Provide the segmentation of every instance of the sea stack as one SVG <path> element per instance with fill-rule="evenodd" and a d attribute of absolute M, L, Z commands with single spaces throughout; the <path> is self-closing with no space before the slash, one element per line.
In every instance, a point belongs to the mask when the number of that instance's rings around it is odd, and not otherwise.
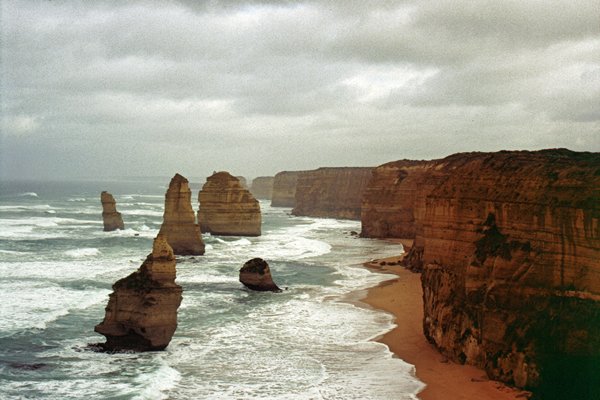
<path fill-rule="evenodd" d="M 261 236 L 261 212 L 259 203 L 247 189 L 243 188 L 238 179 L 227 172 L 217 172 L 208 178 L 198 196 L 199 204 L 198 219 L 202 232 L 218 235 L 249 236 Z"/>
<path fill-rule="evenodd" d="M 118 229 L 123 230 L 124 228 L 124 224 L 122 218 L 121 213 L 117 212 L 116 207 L 116 202 L 114 198 L 111 194 L 106 191 L 101 191 L 101 201 L 103 210 L 102 214 L 104 227 L 103 231 L 113 231 Z"/>
<path fill-rule="evenodd" d="M 177 327 L 177 311 L 182 299 L 182 288 L 175 283 L 176 273 L 176 262 L 173 251 L 167 242 L 164 236 L 159 234 L 154 241 L 152 252 L 138 270 L 125 278 L 118 281 L 113 285 L 103 322 L 95 327 L 95 331 L 105 336 L 107 340 L 105 344 L 99 345 L 106 351 L 121 351 L 125 350 L 140 351 L 163 350 L 169 343 Z"/>
<path fill-rule="evenodd" d="M 176 174 L 171 180 L 165 198 L 165 207 L 162 225 L 159 234 L 166 236 L 168 242 L 176 255 L 200 255 L 204 254 L 205 247 L 202 240 L 200 228 L 196 222 L 194 212 L 191 203 L 191 193 L 188 180 L 179 174 Z"/>
<path fill-rule="evenodd" d="M 255 258 L 246 262 L 240 270 L 239 273 L 239 278 L 240 282 L 250 289 L 258 291 L 266 291 L 281 292 L 281 289 L 273 282 L 268 263 L 260 258 Z"/>

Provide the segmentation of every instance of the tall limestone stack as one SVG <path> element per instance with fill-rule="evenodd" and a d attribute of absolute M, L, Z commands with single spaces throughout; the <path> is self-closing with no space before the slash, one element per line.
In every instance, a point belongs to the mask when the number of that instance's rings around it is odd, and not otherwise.
<path fill-rule="evenodd" d="M 485 369 L 490 377 L 533 390 L 543 398 L 600 398 L 600 253 L 600 153 L 573 153 L 564 148 L 533 152 L 519 151 L 456 154 L 437 161 L 428 179 L 427 174 L 421 177 L 426 193 L 413 203 L 415 246 L 421 257 L 408 259 L 419 263 L 424 296 L 424 333 L 444 354 L 457 362 L 473 364 Z M 400 183 L 389 187 L 401 191 L 404 185 Z M 374 221 L 364 220 L 363 225 L 370 225 Z M 396 180 L 390 173 L 390 185 Z M 364 213 L 365 219 L 376 214 Z"/>
<path fill-rule="evenodd" d="M 274 178 L 271 202 L 271 206 L 276 207 L 295 207 L 295 202 L 296 186 L 299 175 L 305 171 L 284 171 L 276 174 Z"/>
<path fill-rule="evenodd" d="M 252 182 L 252 185 L 250 190 L 254 197 L 258 199 L 266 199 L 271 200 L 272 196 L 273 189 L 274 177 L 268 176 L 256 177 Z"/>
<path fill-rule="evenodd" d="M 205 247 L 201 235 L 200 229 L 195 219 L 195 214 L 192 208 L 191 201 L 191 193 L 188 180 L 179 174 L 176 174 L 170 182 L 165 198 L 165 207 L 162 226 L 159 233 L 166 236 L 168 242 L 173 249 L 174 253 L 178 255 L 200 255 L 204 254 Z"/>
<path fill-rule="evenodd" d="M 364 192 L 371 178 L 373 167 L 337 167 L 335 168 L 320 168 L 316 170 L 303 172 L 298 177 L 295 195 L 295 205 L 292 211 L 292 215 L 330 218 L 351 219 L 359 220 L 361 216 L 361 203 Z"/>
<path fill-rule="evenodd" d="M 175 283 L 176 273 L 176 261 L 172 249 L 167 242 L 165 237 L 159 234 L 154 241 L 152 252 L 137 271 L 113 284 L 113 293 L 109 294 L 109 299 L 104 320 L 95 327 L 95 331 L 105 336 L 108 341 L 100 346 L 107 351 L 120 351 L 124 350 L 143 351 L 163 350 L 169 343 L 177 327 L 177 310 L 182 300 L 182 288 Z"/>
<path fill-rule="evenodd" d="M 102 214 L 104 227 L 104 231 L 113 231 L 118 229 L 122 230 L 124 229 L 124 225 L 121 213 L 117 212 L 116 207 L 116 202 L 114 198 L 111 194 L 106 191 L 101 191 L 101 201 L 103 210 Z"/>
<path fill-rule="evenodd" d="M 238 179 L 227 172 L 217 172 L 208 178 L 198 196 L 199 203 L 198 220 L 203 232 L 209 232 L 216 235 L 261 236 L 261 212 L 259 203 L 248 190 L 243 188 Z"/>

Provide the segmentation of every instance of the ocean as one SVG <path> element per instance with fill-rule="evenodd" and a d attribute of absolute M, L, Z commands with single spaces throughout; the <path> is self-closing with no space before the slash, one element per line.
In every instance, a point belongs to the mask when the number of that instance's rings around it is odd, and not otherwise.
<path fill-rule="evenodd" d="M 177 283 L 183 287 L 183 300 L 178 313 L 178 327 L 168 348 L 161 352 L 108 354 L 89 350 L 87 344 L 103 342 L 105 338 L 92 330 L 102 321 L 112 283 L 136 270 L 145 258 L 161 225 L 167 181 L 41 182 L 0 182 L 0 399 L 412 399 L 424 385 L 414 377 L 414 367 L 393 356 L 386 346 L 372 340 L 394 327 L 392 315 L 348 302 L 350 295 L 392 277 L 369 271 L 360 265 L 367 260 L 398 254 L 402 247 L 382 241 L 355 237 L 350 232 L 360 230 L 360 222 L 290 216 L 290 209 L 269 207 L 270 202 L 261 201 L 263 235 L 255 238 L 202 235 L 207 247 L 205 256 L 177 257 Z M 249 292 L 238 282 L 238 271 L 245 261 L 255 257 L 264 258 L 270 265 L 274 281 L 286 291 L 279 293 Z M 125 231 L 103 232 L 100 198 L 101 190 L 111 191 L 124 218 Z M 197 210 L 197 192 L 201 183 L 192 183 L 192 205 Z"/>

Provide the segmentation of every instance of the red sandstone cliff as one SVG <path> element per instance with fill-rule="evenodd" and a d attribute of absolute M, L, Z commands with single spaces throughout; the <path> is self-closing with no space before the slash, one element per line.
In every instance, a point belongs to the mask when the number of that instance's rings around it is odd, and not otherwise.
<path fill-rule="evenodd" d="M 292 215 L 348 219 L 360 219 L 361 213 L 361 202 L 363 194 L 371 177 L 373 168 L 367 167 L 343 167 L 341 168 L 320 168 L 316 170 L 302 172 L 298 177 L 295 195 L 295 206 L 292 211 Z"/>
<path fill-rule="evenodd" d="M 274 177 L 271 204 L 274 207 L 295 207 L 295 196 L 298 177 L 303 171 L 284 171 L 277 173 Z"/>
<path fill-rule="evenodd" d="M 402 236 L 415 238 L 415 245 L 406 258 L 413 268 L 421 269 L 424 295 L 424 331 L 429 340 L 453 360 L 477 365 L 485 369 L 490 377 L 535 390 L 544 398 L 560 398 L 563 388 L 576 389 L 583 399 L 600 395 L 600 297 L 600 153 L 577 153 L 558 149 L 532 152 L 467 153 L 453 155 L 441 160 L 414 164 L 403 162 L 387 164 L 378 168 L 365 197 L 362 219 L 364 236 Z"/>
<path fill-rule="evenodd" d="M 198 218 L 202 232 L 220 235 L 255 236 L 261 236 L 261 212 L 259 203 L 248 190 L 243 187 L 238 178 L 226 172 L 217 172 L 208 178 L 198 196 L 200 207 L 198 213 Z"/>

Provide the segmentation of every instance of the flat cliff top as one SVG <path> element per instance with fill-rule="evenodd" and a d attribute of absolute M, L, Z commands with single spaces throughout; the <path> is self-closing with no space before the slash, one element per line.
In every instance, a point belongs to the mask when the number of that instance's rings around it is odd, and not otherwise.
<path fill-rule="evenodd" d="M 449 173 L 448 178 L 439 186 L 432 191 L 431 196 L 438 197 L 485 198 L 497 201 L 507 201 L 565 207 L 574 207 L 592 209 L 600 209 L 600 153 L 576 152 L 565 149 L 551 149 L 538 151 L 503 151 L 495 153 L 459 153 L 438 161 L 439 167 Z M 472 184 L 464 184 L 466 180 Z"/>

